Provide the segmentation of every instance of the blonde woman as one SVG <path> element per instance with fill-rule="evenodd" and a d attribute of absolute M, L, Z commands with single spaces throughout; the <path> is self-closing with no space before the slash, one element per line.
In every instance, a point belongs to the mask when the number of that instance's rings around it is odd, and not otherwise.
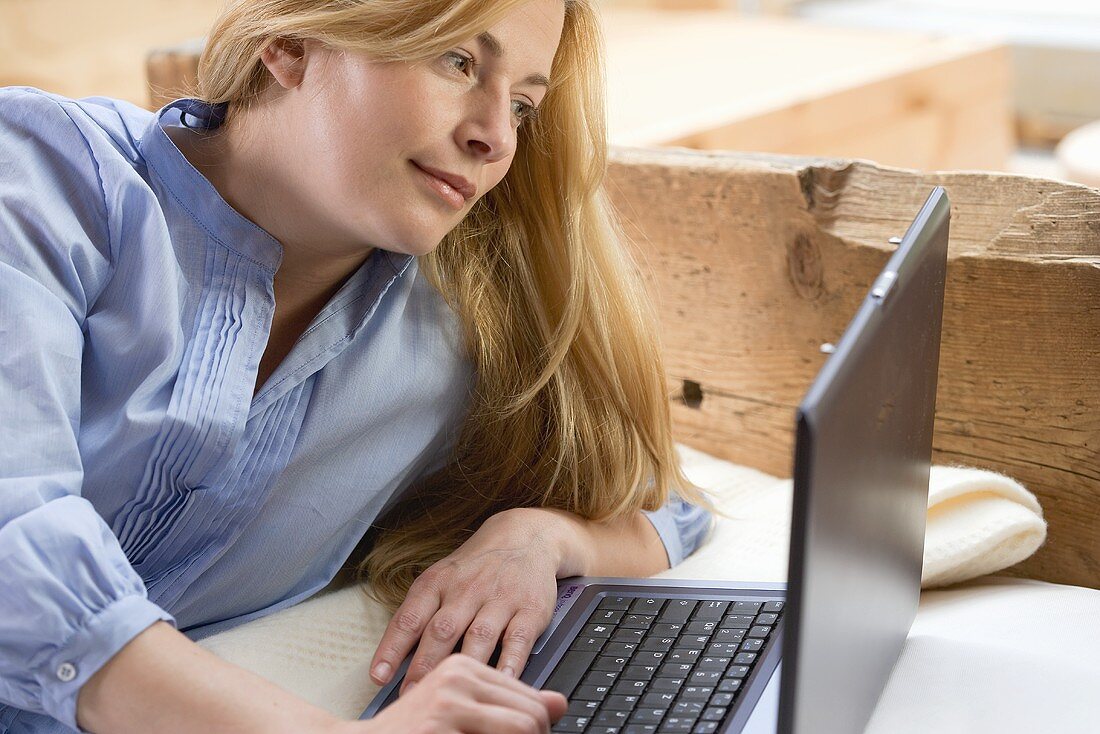
<path fill-rule="evenodd" d="M 544 731 L 566 708 L 561 695 L 535 691 L 515 679 L 552 611 L 556 578 L 572 575 L 648 575 L 677 562 L 697 545 L 710 517 L 677 466 L 653 321 L 600 189 L 606 161 L 597 23 L 591 0 L 242 0 L 229 7 L 206 41 L 197 94 L 153 114 L 111 99 L 68 100 L 32 89 L 0 90 L 0 704 L 0 734 L 12 732 L 495 732 Z M 202 650 L 194 640 L 291 605 L 330 584 L 342 569 L 356 570 L 395 613 L 374 658 L 371 675 L 381 684 L 415 647 L 409 689 L 372 722 L 345 722 Z M 503 649 L 494 668 L 485 665 L 498 641 Z"/>

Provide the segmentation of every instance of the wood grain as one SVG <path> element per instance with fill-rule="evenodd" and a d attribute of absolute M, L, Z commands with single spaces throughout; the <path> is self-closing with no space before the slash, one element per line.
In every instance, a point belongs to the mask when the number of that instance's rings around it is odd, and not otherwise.
<path fill-rule="evenodd" d="M 1100 340 L 1100 190 L 1045 180 L 997 174 L 924 174 L 852 161 L 741 154 L 617 149 L 607 185 L 658 304 L 672 395 L 681 396 L 687 383 L 692 400 L 674 399 L 673 413 L 679 438 L 698 449 L 781 476 L 791 476 L 794 410 L 824 359 L 819 345 L 837 340 L 893 249 L 887 239 L 901 235 L 933 186 L 944 185 L 952 202 L 951 238 L 934 443 L 934 461 L 995 469 L 1019 480 L 1039 497 L 1049 524 L 1048 541 L 1035 556 L 1010 571 L 1022 576 L 1100 588 Z"/>

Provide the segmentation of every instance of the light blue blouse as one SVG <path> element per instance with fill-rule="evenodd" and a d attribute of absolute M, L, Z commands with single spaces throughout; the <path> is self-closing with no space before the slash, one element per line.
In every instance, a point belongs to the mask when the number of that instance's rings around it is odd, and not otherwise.
<path fill-rule="evenodd" d="M 283 250 L 271 236 L 233 210 L 175 147 L 163 128 L 181 124 L 181 103 L 153 114 L 123 102 L 99 98 L 74 101 L 26 88 L 8 88 L 0 94 L 0 733 L 71 731 L 79 687 L 128 641 L 157 620 L 167 620 L 195 640 L 307 599 L 331 580 L 381 509 L 417 477 L 445 462 L 467 408 L 473 377 L 455 315 L 418 273 L 414 258 L 377 249 L 321 311 L 258 393 L 252 395 L 274 308 L 273 281 Z M 677 500 L 649 514 L 674 564 L 696 548 L 710 524 L 705 511 Z"/>

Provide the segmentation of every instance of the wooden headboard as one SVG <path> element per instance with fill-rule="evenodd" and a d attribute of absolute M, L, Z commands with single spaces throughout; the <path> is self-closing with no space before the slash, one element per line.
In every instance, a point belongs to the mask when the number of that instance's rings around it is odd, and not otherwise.
<path fill-rule="evenodd" d="M 892 250 L 888 238 L 902 235 L 933 186 L 944 185 L 952 203 L 951 237 L 934 442 L 934 461 L 990 468 L 1018 479 L 1039 497 L 1049 524 L 1048 542 L 1010 574 L 1100 589 L 1100 377 L 1100 190 L 1047 180 L 989 173 L 925 173 L 881 167 L 862 161 L 697 151 L 616 149 L 606 184 L 659 306 L 677 435 L 683 442 L 723 458 L 781 476 L 791 475 L 794 410 L 824 359 L 819 345 L 838 339 Z M 180 93 L 194 78 L 200 44 L 152 53 L 147 67 L 154 106 Z"/>

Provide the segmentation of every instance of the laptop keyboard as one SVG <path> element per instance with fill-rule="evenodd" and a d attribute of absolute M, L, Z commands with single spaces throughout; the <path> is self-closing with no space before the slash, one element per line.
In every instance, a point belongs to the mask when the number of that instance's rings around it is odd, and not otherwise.
<path fill-rule="evenodd" d="M 653 597 L 609 596 L 602 599 L 542 688 L 561 692 L 570 700 L 567 713 L 553 728 L 553 732 L 583 732 L 587 734 L 662 734 L 669 732 L 712 734 L 734 713 L 742 686 L 763 655 L 782 612 L 783 602 L 694 600 Z"/>

